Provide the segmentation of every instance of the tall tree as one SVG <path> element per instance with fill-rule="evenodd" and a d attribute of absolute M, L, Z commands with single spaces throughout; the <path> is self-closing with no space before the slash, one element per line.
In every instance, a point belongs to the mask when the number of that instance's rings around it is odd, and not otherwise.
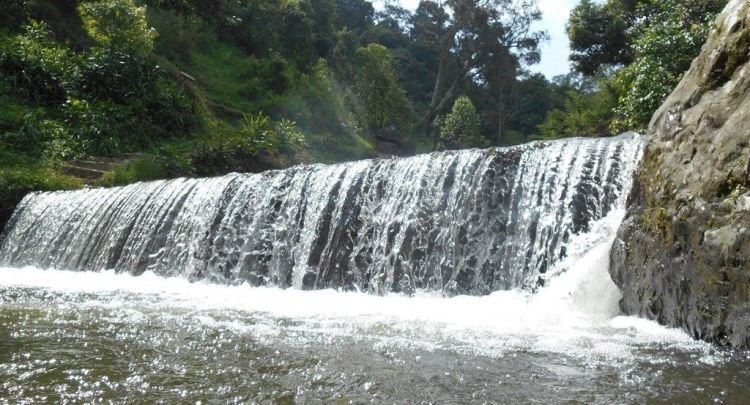
<path fill-rule="evenodd" d="M 621 1 L 609 1 L 603 4 L 596 3 L 591 0 L 581 0 L 579 4 L 572 10 L 567 27 L 571 50 L 570 59 L 575 70 L 589 76 L 593 76 L 602 65 L 626 65 L 632 62 L 633 53 L 631 47 L 631 40 L 628 29 L 632 22 L 634 6 Z"/>
<path fill-rule="evenodd" d="M 436 76 L 430 103 L 423 117 L 422 126 L 427 133 L 432 130 L 438 113 L 454 98 L 463 80 L 478 80 L 501 76 L 492 70 L 510 66 L 505 63 L 497 65 L 500 55 L 511 53 L 518 59 L 531 62 L 538 59 L 538 44 L 546 35 L 542 32 L 533 32 L 530 24 L 542 17 L 533 0 L 514 1 L 510 0 L 447 0 L 444 4 L 423 0 L 420 4 L 413 18 L 413 35 L 416 40 L 431 45 L 437 49 L 438 63 Z M 433 132 L 433 145 L 437 146 L 437 132 Z"/>
<path fill-rule="evenodd" d="M 366 0 L 336 0 L 336 14 L 335 25 L 337 29 L 347 28 L 352 31 L 359 33 L 363 32 L 373 23 L 375 15 L 375 11 L 371 2 Z"/>
<path fill-rule="evenodd" d="M 581 0 L 571 12 L 568 29 L 571 51 L 570 59 L 575 70 L 589 76 L 595 75 L 601 66 L 610 66 L 621 67 L 629 65 L 637 58 L 636 42 L 647 35 L 647 31 L 661 24 L 669 23 L 667 14 L 671 13 L 678 16 L 688 33 L 692 26 L 705 24 L 705 19 L 712 19 L 726 4 L 727 0 L 685 0 L 681 1 L 659 0 L 607 0 L 603 2 L 596 2 L 592 0 Z"/>
<path fill-rule="evenodd" d="M 402 129 L 406 124 L 411 111 L 411 107 L 403 91 L 398 83 L 392 56 L 388 49 L 378 44 L 370 44 L 365 47 L 359 48 L 356 52 L 356 75 L 355 88 L 357 93 L 359 104 L 363 107 L 364 123 L 369 131 L 374 132 L 392 126 Z"/>

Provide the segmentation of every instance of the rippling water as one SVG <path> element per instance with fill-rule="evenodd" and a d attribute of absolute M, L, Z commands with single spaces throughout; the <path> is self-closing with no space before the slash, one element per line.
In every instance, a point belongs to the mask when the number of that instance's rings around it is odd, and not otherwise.
<path fill-rule="evenodd" d="M 377 296 L 350 292 L 285 290 L 273 288 L 203 284 L 146 273 L 139 277 L 103 272 L 70 272 L 32 268 L 0 268 L 0 402 L 178 402 L 381 403 L 486 403 L 533 402 L 637 403 L 648 402 L 699 403 L 745 403 L 750 397 L 750 359 L 746 353 L 727 353 L 693 340 L 681 331 L 665 328 L 643 319 L 617 316 L 618 291 L 607 276 L 607 258 L 612 232 L 622 216 L 621 212 L 595 225 L 595 231 L 573 244 L 579 248 L 558 269 L 568 268 L 535 294 L 516 291 L 497 292 L 486 297 L 443 297 L 435 293 Z"/>

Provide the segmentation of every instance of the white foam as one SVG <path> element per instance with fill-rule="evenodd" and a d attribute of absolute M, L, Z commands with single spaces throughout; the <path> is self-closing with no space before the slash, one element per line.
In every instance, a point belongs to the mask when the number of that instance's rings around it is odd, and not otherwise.
<path fill-rule="evenodd" d="M 500 357 L 518 350 L 559 353 L 598 362 L 631 361 L 644 346 L 674 347 L 680 350 L 697 352 L 710 362 L 710 346 L 694 341 L 685 333 L 642 319 L 618 316 L 619 292 L 610 279 L 607 270 L 613 235 L 624 214 L 619 211 L 596 223 L 591 233 L 577 237 L 571 244 L 571 256 L 552 271 L 559 274 L 548 280 L 548 285 L 536 294 L 518 291 L 497 292 L 485 297 L 462 296 L 446 298 L 434 293 L 422 292 L 413 297 L 392 294 L 384 297 L 351 292 L 286 290 L 243 286 L 226 286 L 190 282 L 177 278 L 162 278 L 150 273 L 137 277 L 109 272 L 72 272 L 31 268 L 0 268 L 0 288 L 19 287 L 43 289 L 62 294 L 84 294 L 81 302 L 62 301 L 67 305 L 100 306 L 120 311 L 118 316 L 137 321 L 143 316 L 141 310 L 167 314 L 176 308 L 199 312 L 192 320 L 211 327 L 221 327 L 267 339 L 279 339 L 281 335 L 294 335 L 297 342 L 304 344 L 307 339 L 343 337 L 361 340 L 375 340 L 378 344 L 397 345 L 427 349 L 444 348 Z M 221 319 L 217 314 L 229 309 L 254 317 L 253 322 Z M 279 319 L 291 320 L 288 326 L 279 327 Z"/>

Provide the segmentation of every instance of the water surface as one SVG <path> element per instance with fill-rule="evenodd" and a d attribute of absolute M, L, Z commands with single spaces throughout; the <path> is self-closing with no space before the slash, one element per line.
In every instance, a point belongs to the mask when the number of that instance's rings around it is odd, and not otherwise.
<path fill-rule="evenodd" d="M 519 291 L 497 292 L 485 297 L 444 297 L 437 293 L 373 295 L 331 290 L 316 291 L 194 283 L 178 278 L 165 278 L 149 273 L 137 277 L 106 272 L 70 272 L 32 268 L 1 268 L 0 278 L 0 398 L 9 403 L 74 401 L 163 402 L 394 403 L 559 403 L 564 402 L 607 403 L 744 403 L 750 396 L 750 360 L 747 354 L 722 352 L 679 331 L 637 318 L 618 316 L 619 293 L 605 272 L 610 241 L 605 229 L 577 245 L 581 251 L 563 264 L 569 270 L 554 277 L 536 294 Z M 607 228 L 619 223 L 615 217 L 596 226 Z"/>

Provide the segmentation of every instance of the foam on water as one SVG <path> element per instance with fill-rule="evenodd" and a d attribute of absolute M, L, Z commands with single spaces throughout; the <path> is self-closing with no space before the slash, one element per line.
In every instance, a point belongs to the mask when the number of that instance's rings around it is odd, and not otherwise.
<path fill-rule="evenodd" d="M 372 342 L 376 345 L 426 349 L 443 349 L 489 356 L 506 356 L 521 351 L 558 354 L 577 358 L 592 364 L 649 360 L 643 352 L 650 349 L 671 350 L 690 353 L 703 362 L 717 361 L 710 346 L 693 340 L 682 331 L 666 328 L 642 319 L 618 316 L 619 293 L 607 272 L 609 250 L 624 213 L 619 209 L 593 225 L 591 232 L 577 236 L 571 242 L 571 255 L 555 268 L 545 287 L 534 294 L 518 290 L 496 292 L 485 297 L 461 296 L 446 298 L 436 292 L 419 292 L 413 297 L 397 294 L 382 296 L 331 290 L 305 291 L 264 287 L 228 286 L 197 282 L 193 283 L 181 278 L 164 278 L 148 272 L 138 277 L 111 272 L 72 272 L 31 268 L 0 268 L 0 289 L 45 289 L 58 306 L 74 306 L 82 309 L 101 308 L 115 312 L 120 321 L 141 322 L 144 317 L 153 316 L 229 329 L 268 342 L 283 340 L 302 345 L 312 341 L 337 341 Z"/>
<path fill-rule="evenodd" d="M 219 283 L 302 289 L 336 289 L 370 292 L 379 295 L 395 292 L 410 294 L 422 289 L 453 295 L 482 295 L 519 288 L 533 290 L 562 258 L 570 256 L 570 237 L 590 230 L 591 224 L 624 204 L 643 145 L 641 136 L 631 133 L 612 138 L 578 138 L 482 150 L 446 151 L 400 159 L 378 159 L 327 166 L 319 165 L 298 166 L 281 171 L 252 174 L 237 174 L 205 179 L 180 179 L 133 184 L 127 187 L 30 194 L 19 204 L 0 242 L 0 266 L 96 271 L 105 268 L 137 275 L 147 271 L 166 277 L 176 276 Z"/>

